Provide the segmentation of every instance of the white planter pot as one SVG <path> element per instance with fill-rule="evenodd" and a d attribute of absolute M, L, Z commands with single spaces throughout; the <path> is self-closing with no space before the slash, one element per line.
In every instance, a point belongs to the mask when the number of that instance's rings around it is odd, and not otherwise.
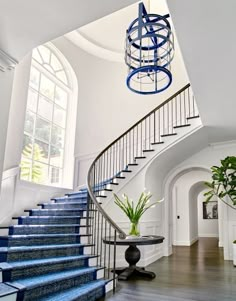
<path fill-rule="evenodd" d="M 236 243 L 233 243 L 233 264 L 236 268 Z"/>

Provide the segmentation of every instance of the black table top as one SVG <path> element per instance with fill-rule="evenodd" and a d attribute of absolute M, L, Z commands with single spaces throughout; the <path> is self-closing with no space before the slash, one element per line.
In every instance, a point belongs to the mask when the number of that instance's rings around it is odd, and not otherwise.
<path fill-rule="evenodd" d="M 165 237 L 161 236 L 150 235 L 148 236 L 130 237 L 128 235 L 128 237 L 124 239 L 120 239 L 118 236 L 116 240 L 116 245 L 144 245 L 159 244 L 163 242 L 164 238 Z M 103 242 L 107 244 L 111 244 L 114 245 L 115 241 L 114 242 L 114 237 L 105 237 L 107 238 L 103 238 Z"/>

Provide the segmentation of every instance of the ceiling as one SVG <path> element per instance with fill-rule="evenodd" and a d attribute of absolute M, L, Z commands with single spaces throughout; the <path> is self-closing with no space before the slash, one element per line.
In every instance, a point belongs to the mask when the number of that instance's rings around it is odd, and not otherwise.
<path fill-rule="evenodd" d="M 133 3 L 137 2 L 137 0 L 121 0 L 117 1 L 105 0 L 93 1 L 95 0 L 49 0 L 20 0 L 0 0 L 0 49 L 18 61 L 21 59 L 33 48 L 48 41 L 65 34 L 84 25 L 114 12 Z"/>
<path fill-rule="evenodd" d="M 125 37 L 125 33 L 129 25 L 134 19 L 138 17 L 138 7 L 137 3 L 129 6 L 88 24 L 66 35 L 68 39 L 75 43 L 79 47 L 92 54 L 110 60 L 123 62 L 124 58 Z M 168 8 L 165 0 L 145 0 L 143 1 L 148 12 L 163 14 L 168 13 Z"/>

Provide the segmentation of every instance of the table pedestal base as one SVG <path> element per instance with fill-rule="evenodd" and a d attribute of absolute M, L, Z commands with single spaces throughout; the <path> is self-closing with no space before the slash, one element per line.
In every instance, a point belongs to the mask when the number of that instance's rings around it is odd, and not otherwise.
<path fill-rule="evenodd" d="M 143 268 L 142 268 L 135 266 L 131 266 L 124 268 L 116 269 L 116 273 L 118 274 L 118 280 L 128 280 L 131 275 L 144 277 L 149 279 L 153 279 L 156 277 L 155 273 L 148 271 L 147 271 Z"/>
<path fill-rule="evenodd" d="M 136 264 L 140 259 L 140 251 L 137 247 L 136 245 L 130 245 L 127 249 L 125 253 L 125 258 L 129 265 L 129 267 L 116 269 L 116 273 L 119 275 L 118 278 L 120 280 L 126 280 L 132 275 L 141 276 L 147 278 L 152 279 L 156 277 L 155 273 L 147 271 L 143 268 L 137 267 Z"/>

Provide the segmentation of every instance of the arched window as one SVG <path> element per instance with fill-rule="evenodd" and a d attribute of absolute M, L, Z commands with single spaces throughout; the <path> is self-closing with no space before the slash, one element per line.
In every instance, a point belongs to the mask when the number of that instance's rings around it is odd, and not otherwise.
<path fill-rule="evenodd" d="M 21 165 L 21 179 L 47 185 L 61 185 L 63 177 L 66 132 L 67 122 L 67 115 L 69 103 L 72 91 L 72 87 L 68 70 L 63 63 L 61 58 L 55 48 L 49 44 L 33 49 L 29 84 L 24 134 L 24 138 Z"/>

